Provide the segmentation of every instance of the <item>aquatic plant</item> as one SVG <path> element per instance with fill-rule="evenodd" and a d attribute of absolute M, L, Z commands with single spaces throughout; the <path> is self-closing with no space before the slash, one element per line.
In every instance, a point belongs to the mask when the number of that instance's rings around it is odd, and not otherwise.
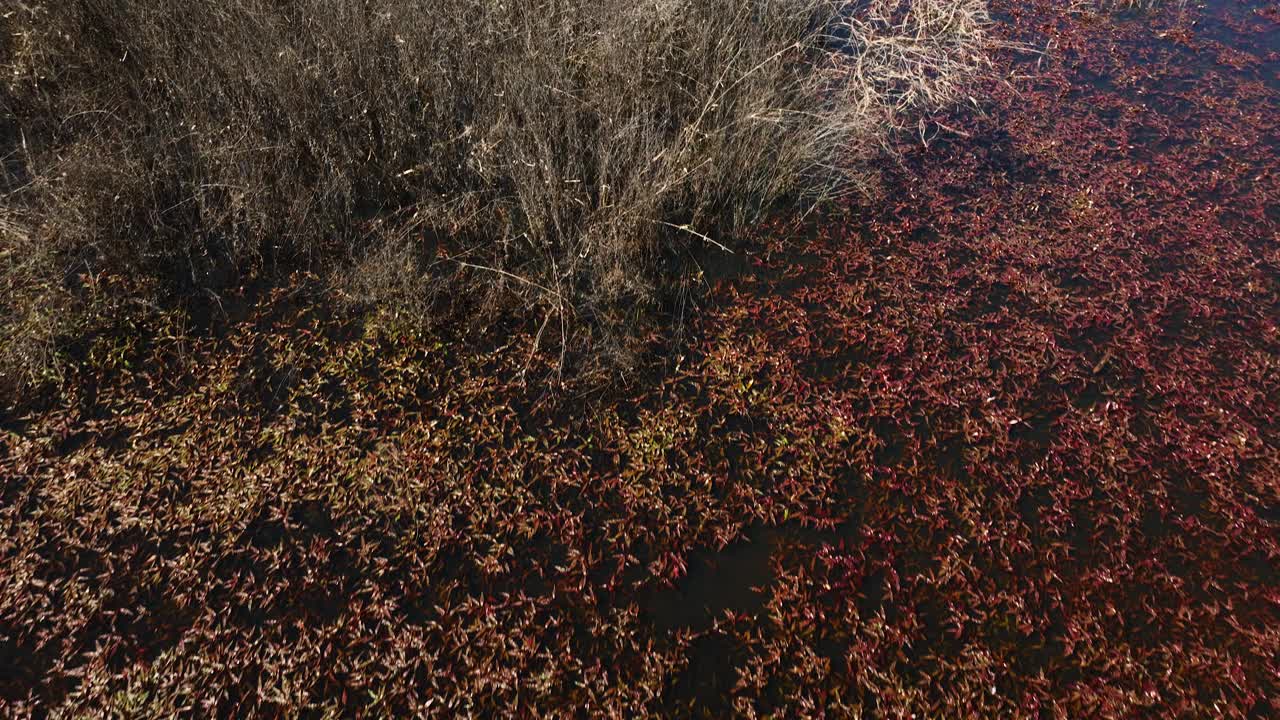
<path fill-rule="evenodd" d="M 842 212 L 767 220 L 733 272 L 707 273 L 707 294 L 676 354 L 651 357 L 643 380 L 603 386 L 569 375 L 563 393 L 546 392 L 559 350 L 539 341 L 538 315 L 473 329 L 479 353 L 459 341 L 464 325 L 400 333 L 332 311 L 322 279 L 299 275 L 247 305 L 224 292 L 229 318 L 221 335 L 189 331 L 180 313 L 159 312 L 123 332 L 97 337 L 51 397 L 0 417 L 0 716 L 34 716 L 825 718 L 1266 718 L 1279 716 L 1280 511 L 1280 174 L 1276 170 L 1280 91 L 1271 77 L 1280 19 L 1269 3 L 1221 3 L 1147 16 L 1083 16 L 1057 0 L 996 0 L 1001 35 L 1018 44 L 1001 54 L 981 112 L 954 112 L 925 127 L 927 143 L 905 142 L 880 204 L 852 201 Z"/>

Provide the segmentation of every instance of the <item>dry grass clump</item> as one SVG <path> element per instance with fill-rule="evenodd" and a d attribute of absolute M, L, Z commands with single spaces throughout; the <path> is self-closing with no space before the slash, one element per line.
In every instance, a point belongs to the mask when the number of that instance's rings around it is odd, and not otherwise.
<path fill-rule="evenodd" d="M 0 337 L 6 338 L 0 346 L 0 365 L 18 376 L 14 380 L 24 384 L 38 378 L 34 376 L 54 367 L 52 342 L 60 333 L 65 310 L 65 295 L 43 275 L 46 268 L 56 260 L 48 257 L 45 247 L 31 241 L 28 230 L 14 213 L 0 213 Z"/>
<path fill-rule="evenodd" d="M 5 217 L 25 217 L 24 242 L 38 243 L 41 269 L 22 271 L 48 285 L 74 289 L 79 274 L 124 274 L 160 298 L 194 298 L 297 266 L 343 272 L 352 295 L 416 303 L 445 288 L 452 298 L 517 300 L 605 336 L 621 334 L 659 295 L 695 248 L 735 249 L 735 230 L 785 200 L 809 203 L 863 186 L 888 133 L 915 113 L 950 102 L 983 61 L 987 18 L 984 0 L 538 0 L 505 4 L 487 0 L 242 0 L 214 3 L 156 0 L 23 0 L 3 16 L 5 152 L 19 177 L 4 189 Z M 6 260 L 6 303 L 44 303 L 46 294 L 15 291 Z"/>

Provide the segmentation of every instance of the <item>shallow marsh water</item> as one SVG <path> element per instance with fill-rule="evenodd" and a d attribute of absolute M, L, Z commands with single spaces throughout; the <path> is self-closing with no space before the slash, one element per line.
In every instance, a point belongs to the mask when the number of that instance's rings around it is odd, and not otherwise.
<path fill-rule="evenodd" d="M 555 353 L 530 353 L 537 327 L 505 329 L 487 354 L 464 354 L 440 337 L 367 336 L 281 290 L 216 338 L 158 339 L 121 350 L 68 384 L 57 405 L 9 422 L 0 444 L 0 657 L 0 700 L 13 714 L 145 709 L 231 715 L 301 706 L 317 714 L 767 717 L 1275 717 L 1280 645 L 1280 191 L 1280 14 L 1272 3 L 1226 1 L 1113 16 L 1066 9 L 1058 1 L 1000 2 L 995 7 L 1007 37 L 1046 52 L 1007 51 L 988 101 L 941 119 L 885 179 L 886 202 L 834 210 L 816 227 L 779 222 L 763 230 L 763 249 L 718 269 L 678 352 L 642 383 L 556 400 L 527 379 L 552 375 Z"/>

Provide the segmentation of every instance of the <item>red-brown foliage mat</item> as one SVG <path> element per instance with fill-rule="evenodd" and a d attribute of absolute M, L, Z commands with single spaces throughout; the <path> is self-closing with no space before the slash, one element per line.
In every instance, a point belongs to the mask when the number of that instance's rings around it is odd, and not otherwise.
<path fill-rule="evenodd" d="M 245 714 L 604 716 L 1275 718 L 1280 650 L 1280 331 L 1279 16 L 1266 4 L 1223 2 L 1115 16 L 1041 0 L 997 3 L 1006 36 L 1050 51 L 1006 54 L 1008 77 L 983 108 L 949 117 L 888 184 L 888 202 L 804 233 L 780 224 L 765 249 L 715 288 L 694 320 L 682 357 L 648 383 L 598 399 L 541 400 L 522 383 L 556 360 L 528 352 L 539 323 L 483 355 L 458 351 L 442 338 L 364 335 L 281 292 L 218 340 L 178 336 L 101 343 L 55 407 L 9 421 L 0 443 L 0 698 L 8 713 Z"/>

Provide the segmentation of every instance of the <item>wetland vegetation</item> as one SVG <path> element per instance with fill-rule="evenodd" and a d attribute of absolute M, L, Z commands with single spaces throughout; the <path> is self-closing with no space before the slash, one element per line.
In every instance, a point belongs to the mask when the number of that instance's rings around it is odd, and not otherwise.
<path fill-rule="evenodd" d="M 1280 580 L 1280 11 L 1260 0 L 1147 3 L 942 0 L 344 1 L 11 0 L 0 16 L 0 360 L 0 714 L 8 716 L 262 716 L 906 718 L 1259 718 L 1279 715 Z"/>

